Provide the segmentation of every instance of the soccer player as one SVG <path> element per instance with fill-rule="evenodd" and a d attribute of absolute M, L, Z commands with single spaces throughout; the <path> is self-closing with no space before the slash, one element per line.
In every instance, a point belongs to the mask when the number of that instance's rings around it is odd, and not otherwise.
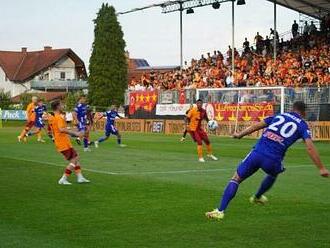
<path fill-rule="evenodd" d="M 188 131 L 193 139 L 197 144 L 198 161 L 204 163 L 202 143 L 204 142 L 206 144 L 207 150 L 207 156 L 213 160 L 219 160 L 212 153 L 212 148 L 207 134 L 202 128 L 202 121 L 204 120 L 208 121 L 208 119 L 207 114 L 205 110 L 202 106 L 203 104 L 202 100 L 198 99 L 196 103 L 196 107 L 194 107 L 190 109 L 186 116 L 186 122 L 188 126 Z M 188 121 L 189 119 L 189 123 L 188 125 Z"/>
<path fill-rule="evenodd" d="M 117 136 L 117 143 L 120 147 L 124 147 L 127 145 L 123 145 L 121 142 L 121 135 L 117 128 L 115 126 L 115 122 L 116 118 L 118 118 L 122 119 L 123 117 L 120 116 L 116 107 L 114 106 L 112 106 L 109 110 L 104 113 L 97 121 L 104 117 L 106 117 L 105 134 L 105 135 L 95 142 L 95 147 L 97 148 L 99 144 L 99 143 L 103 142 L 109 138 L 111 134 Z"/>
<path fill-rule="evenodd" d="M 186 116 L 185 119 L 185 129 L 181 138 L 180 141 L 183 142 L 185 141 L 187 133 L 188 133 L 188 129 L 187 127 L 189 124 L 189 120 Z M 191 104 L 189 108 L 186 112 L 185 114 L 187 115 L 189 111 L 193 108 L 193 104 Z"/>
<path fill-rule="evenodd" d="M 31 129 L 34 126 L 35 122 L 35 114 L 34 110 L 36 106 L 37 100 L 38 102 L 38 97 L 34 96 L 32 98 L 32 102 L 28 105 L 26 111 L 27 121 L 25 126 L 21 133 L 18 137 L 18 142 L 21 142 L 23 139 L 26 143 L 26 135 Z"/>
<path fill-rule="evenodd" d="M 83 142 L 84 150 L 85 152 L 90 151 L 89 146 L 89 130 L 87 120 L 87 114 L 88 106 L 86 103 L 86 96 L 82 95 L 79 99 L 78 103 L 75 108 L 73 113 L 73 117 L 75 121 L 76 124 L 77 122 L 77 127 L 78 131 L 83 133 Z"/>
<path fill-rule="evenodd" d="M 36 107 L 34 108 L 35 118 L 34 124 L 37 130 L 28 132 L 27 136 L 37 135 L 38 138 L 37 141 L 42 143 L 46 142 L 42 139 L 42 134 L 41 132 L 42 130 L 45 126 L 43 120 L 43 116 L 46 112 L 46 107 L 43 103 L 42 99 L 38 99 Z"/>
<path fill-rule="evenodd" d="M 242 182 L 261 168 L 266 174 L 266 175 L 258 190 L 250 199 L 250 203 L 258 203 L 265 204 L 268 200 L 264 194 L 271 189 L 277 178 L 277 176 L 285 170 L 282 164 L 287 149 L 300 138 L 304 140 L 307 152 L 310 157 L 320 172 L 321 177 L 329 177 L 329 172 L 325 167 L 321 161 L 318 153 L 312 141 L 309 129 L 305 121 L 302 119 L 305 115 L 306 105 L 302 102 L 295 102 L 293 105 L 293 112 L 284 113 L 269 117 L 258 123 L 251 126 L 239 133 L 235 133 L 232 137 L 239 139 L 256 131 L 265 128 L 264 132 L 254 148 L 241 163 L 238 167 L 236 172 L 225 188 L 220 206 L 215 210 L 206 213 L 206 217 L 219 220 L 224 218 L 224 214 L 231 200 L 234 198 L 240 184 Z"/>
<path fill-rule="evenodd" d="M 58 152 L 62 153 L 65 159 L 69 161 L 69 165 L 67 166 L 63 175 L 58 182 L 59 184 L 64 185 L 68 185 L 72 184 L 68 180 L 70 174 L 74 171 L 77 177 L 77 183 L 89 183 L 90 181 L 83 177 L 81 170 L 81 166 L 79 160 L 78 154 L 77 153 L 72 146 L 69 135 L 78 136 L 83 136 L 83 132 L 78 132 L 68 129 L 65 118 L 63 114 L 63 107 L 60 101 L 54 101 L 51 105 L 54 112 L 54 116 L 49 115 L 49 121 L 51 128 L 53 132 L 55 145 L 58 151 Z"/>

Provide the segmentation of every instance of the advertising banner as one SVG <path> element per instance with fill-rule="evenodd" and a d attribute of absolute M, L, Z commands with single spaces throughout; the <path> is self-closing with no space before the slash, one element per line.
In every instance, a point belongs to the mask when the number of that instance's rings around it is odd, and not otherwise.
<path fill-rule="evenodd" d="M 187 110 L 190 108 L 190 104 L 157 104 L 156 107 L 156 115 L 169 115 L 174 116 L 181 115 L 185 115 Z"/>
<path fill-rule="evenodd" d="M 1 119 L 4 120 L 26 120 L 26 111 L 20 110 L 2 110 L 1 113 Z"/>
<path fill-rule="evenodd" d="M 205 108 L 207 112 L 209 119 L 214 119 L 218 121 L 260 121 L 269 116 L 274 115 L 274 107 L 272 103 L 242 103 L 238 105 L 234 104 L 210 103 L 212 104 L 205 104 Z"/>

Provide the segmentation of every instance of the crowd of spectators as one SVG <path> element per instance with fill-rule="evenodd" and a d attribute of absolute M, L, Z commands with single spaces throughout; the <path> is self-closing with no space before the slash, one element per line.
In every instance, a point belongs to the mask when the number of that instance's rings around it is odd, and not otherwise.
<path fill-rule="evenodd" d="M 234 47 L 234 53 L 235 69 L 233 74 L 231 68 L 232 48 L 229 46 L 225 56 L 219 51 L 215 51 L 206 55 L 202 55 L 200 59 L 193 59 L 189 67 L 186 61 L 181 71 L 180 69 L 162 73 L 158 72 L 152 72 L 148 74 L 144 74 L 141 78 L 134 78 L 129 85 L 129 90 L 146 90 L 159 89 L 168 90 L 173 89 L 180 90 L 184 89 L 207 88 L 240 87 L 251 86 L 281 86 L 294 87 L 313 86 L 318 87 L 330 85 L 330 19 L 329 15 L 320 23 L 320 29 L 318 30 L 313 22 L 306 22 L 303 27 L 299 30 L 299 26 L 295 20 L 292 26 L 292 38 L 289 40 L 280 39 L 279 34 L 270 28 L 270 34 L 264 37 L 257 33 L 254 40 L 256 46 L 251 46 L 247 38 L 245 38 L 242 51 L 238 51 Z M 273 49 L 274 39 L 277 39 L 277 56 L 275 61 L 273 58 Z"/>

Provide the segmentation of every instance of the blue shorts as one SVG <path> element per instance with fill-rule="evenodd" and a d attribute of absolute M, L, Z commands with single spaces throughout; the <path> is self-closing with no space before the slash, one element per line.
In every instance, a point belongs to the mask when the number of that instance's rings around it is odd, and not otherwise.
<path fill-rule="evenodd" d="M 118 134 L 118 131 L 114 125 L 106 125 L 105 130 L 105 136 L 110 136 L 111 134 L 116 135 Z"/>
<path fill-rule="evenodd" d="M 39 120 L 36 120 L 34 125 L 36 126 L 34 127 L 40 128 L 44 128 L 44 124 L 42 120 L 38 119 Z"/>
<path fill-rule="evenodd" d="M 274 177 L 283 172 L 284 172 L 285 169 L 282 164 L 282 161 L 275 160 L 271 159 L 266 156 L 255 151 L 251 151 L 247 156 L 241 163 L 237 168 L 237 173 L 241 179 L 245 179 L 254 174 L 257 170 L 261 168 L 265 173 Z"/>
<path fill-rule="evenodd" d="M 87 128 L 86 129 L 86 124 L 82 123 L 79 122 L 77 126 L 78 131 L 81 132 L 85 132 Z"/>

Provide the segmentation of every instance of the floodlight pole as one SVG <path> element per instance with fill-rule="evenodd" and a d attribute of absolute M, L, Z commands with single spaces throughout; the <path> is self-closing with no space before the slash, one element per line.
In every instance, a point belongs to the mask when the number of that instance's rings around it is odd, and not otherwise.
<path fill-rule="evenodd" d="M 183 7 L 182 2 L 179 2 L 180 6 L 180 10 L 179 8 L 180 14 L 180 68 L 182 71 L 183 67 Z"/>
<path fill-rule="evenodd" d="M 277 56 L 277 5 L 276 0 L 274 0 L 274 30 L 273 47 L 273 57 L 275 63 Z"/>
<path fill-rule="evenodd" d="M 232 66 L 231 64 L 232 70 L 232 76 L 234 79 L 235 65 L 235 60 L 234 55 L 235 57 L 235 50 L 234 52 L 235 46 L 235 0 L 232 0 L 232 56 L 231 54 L 232 58 L 232 62 L 231 60 Z"/>

